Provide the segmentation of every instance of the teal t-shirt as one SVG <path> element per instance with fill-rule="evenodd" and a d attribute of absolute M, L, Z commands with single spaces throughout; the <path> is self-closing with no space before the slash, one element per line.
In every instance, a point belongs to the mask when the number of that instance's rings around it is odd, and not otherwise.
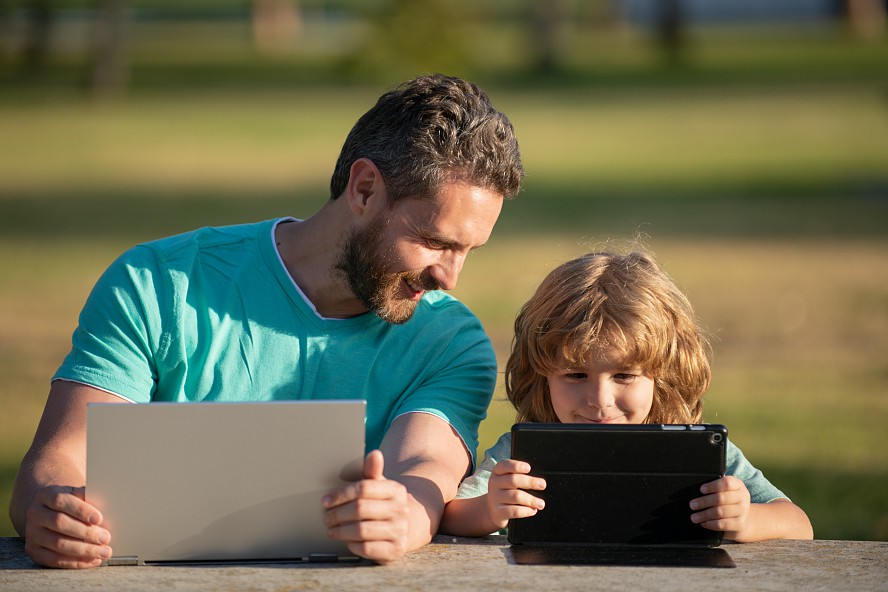
<path fill-rule="evenodd" d="M 745 457 L 739 448 L 728 440 L 726 450 L 726 474 L 735 476 L 744 482 L 750 494 L 752 503 L 765 503 L 782 498 L 789 499 L 785 494 L 770 483 L 759 470 L 754 467 Z M 489 479 L 494 466 L 502 460 L 511 458 L 511 432 L 507 432 L 486 452 L 484 458 L 473 474 L 461 483 L 456 498 L 471 498 L 480 496 L 487 493 Z"/>
<path fill-rule="evenodd" d="M 496 381 L 496 361 L 492 347 L 478 319 L 455 298 L 442 292 L 425 293 L 412 319 L 401 325 L 390 324 L 369 313 L 346 319 L 321 318 L 287 271 L 274 244 L 274 230 L 279 219 L 259 223 L 202 229 L 140 245 L 127 251 L 105 271 L 88 298 L 72 338 L 73 347 L 53 378 L 84 383 L 138 403 L 154 401 L 257 401 L 291 399 L 363 399 L 367 400 L 366 450 L 376 449 L 393 420 L 404 413 L 425 412 L 444 419 L 456 430 L 473 456 L 477 443 L 477 427 L 486 414 Z"/>

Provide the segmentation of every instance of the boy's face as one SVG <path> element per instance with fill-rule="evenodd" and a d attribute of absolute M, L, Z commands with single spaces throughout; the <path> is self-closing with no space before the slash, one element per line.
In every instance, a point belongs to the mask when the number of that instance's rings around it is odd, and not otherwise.
<path fill-rule="evenodd" d="M 642 423 L 648 415 L 652 407 L 655 386 L 653 378 L 638 367 L 627 366 L 607 349 L 578 367 L 560 368 L 548 374 L 547 379 L 553 408 L 561 423 L 624 423 L 635 424 Z"/>
<path fill-rule="evenodd" d="M 346 242 L 337 267 L 344 272 L 353 293 L 364 306 L 388 322 L 403 323 L 411 318 L 424 292 L 439 289 L 450 290 L 454 288 L 467 254 L 486 243 L 502 208 L 503 198 L 497 193 L 455 180 L 444 184 L 435 200 L 408 199 L 397 202 L 392 208 L 380 210 L 367 225 L 352 231 Z"/>

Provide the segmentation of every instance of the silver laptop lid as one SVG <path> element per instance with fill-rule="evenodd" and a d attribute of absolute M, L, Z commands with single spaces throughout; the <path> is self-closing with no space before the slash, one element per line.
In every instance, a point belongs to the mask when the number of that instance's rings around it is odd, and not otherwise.
<path fill-rule="evenodd" d="M 86 499 L 102 511 L 115 556 L 108 564 L 178 561 L 334 560 L 338 557 L 353 557 L 344 544 L 326 537 L 321 497 L 347 480 L 359 479 L 364 451 L 365 401 L 309 401 L 118 404 L 89 404 L 87 412 L 87 470 Z"/>

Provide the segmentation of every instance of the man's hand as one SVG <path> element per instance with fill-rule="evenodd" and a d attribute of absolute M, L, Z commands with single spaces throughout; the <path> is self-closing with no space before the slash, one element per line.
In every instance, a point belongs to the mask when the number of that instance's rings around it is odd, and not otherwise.
<path fill-rule="evenodd" d="M 545 479 L 528 475 L 531 469 L 530 465 L 526 462 L 513 460 L 505 460 L 497 463 L 494 467 L 488 484 L 487 505 L 490 518 L 497 527 L 501 529 L 506 527 L 509 519 L 533 516 L 546 505 L 543 500 L 523 490 L 543 490 L 546 486 Z"/>
<path fill-rule="evenodd" d="M 86 447 L 86 408 L 89 403 L 122 403 L 119 397 L 89 386 L 58 379 L 52 383 L 46 405 L 32 445 L 26 453 L 16 478 L 10 503 L 10 517 L 16 530 L 25 540 L 25 550 L 32 560 L 43 566 L 62 568 L 84 568 L 97 566 L 111 555 L 109 531 L 102 526 L 103 516 L 99 510 L 85 501 Z"/>
<path fill-rule="evenodd" d="M 38 489 L 28 510 L 25 536 L 25 550 L 32 560 L 43 566 L 61 568 L 82 568 L 95 567 L 112 556 L 109 531 L 101 526 L 102 515 L 95 507 L 84 501 L 84 488 L 52 485 Z"/>
<path fill-rule="evenodd" d="M 325 510 L 325 522 L 330 538 L 347 542 L 349 549 L 355 554 L 382 564 L 390 563 L 403 557 L 408 550 L 408 509 L 407 490 L 401 482 L 386 479 L 383 475 L 384 461 L 383 454 L 378 450 L 374 450 L 365 457 L 363 472 L 364 479 L 347 485 L 326 495 L 322 500 Z"/>

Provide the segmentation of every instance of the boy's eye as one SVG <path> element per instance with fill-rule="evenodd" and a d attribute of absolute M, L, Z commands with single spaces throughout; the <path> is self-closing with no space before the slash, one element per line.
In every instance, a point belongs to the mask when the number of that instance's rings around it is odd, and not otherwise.
<path fill-rule="evenodd" d="M 587 373 L 577 372 L 571 372 L 564 374 L 564 377 L 571 380 L 581 380 L 587 377 Z"/>
<path fill-rule="evenodd" d="M 625 381 L 630 381 L 635 379 L 637 375 L 630 373 L 617 373 L 613 376 L 616 380 Z"/>

